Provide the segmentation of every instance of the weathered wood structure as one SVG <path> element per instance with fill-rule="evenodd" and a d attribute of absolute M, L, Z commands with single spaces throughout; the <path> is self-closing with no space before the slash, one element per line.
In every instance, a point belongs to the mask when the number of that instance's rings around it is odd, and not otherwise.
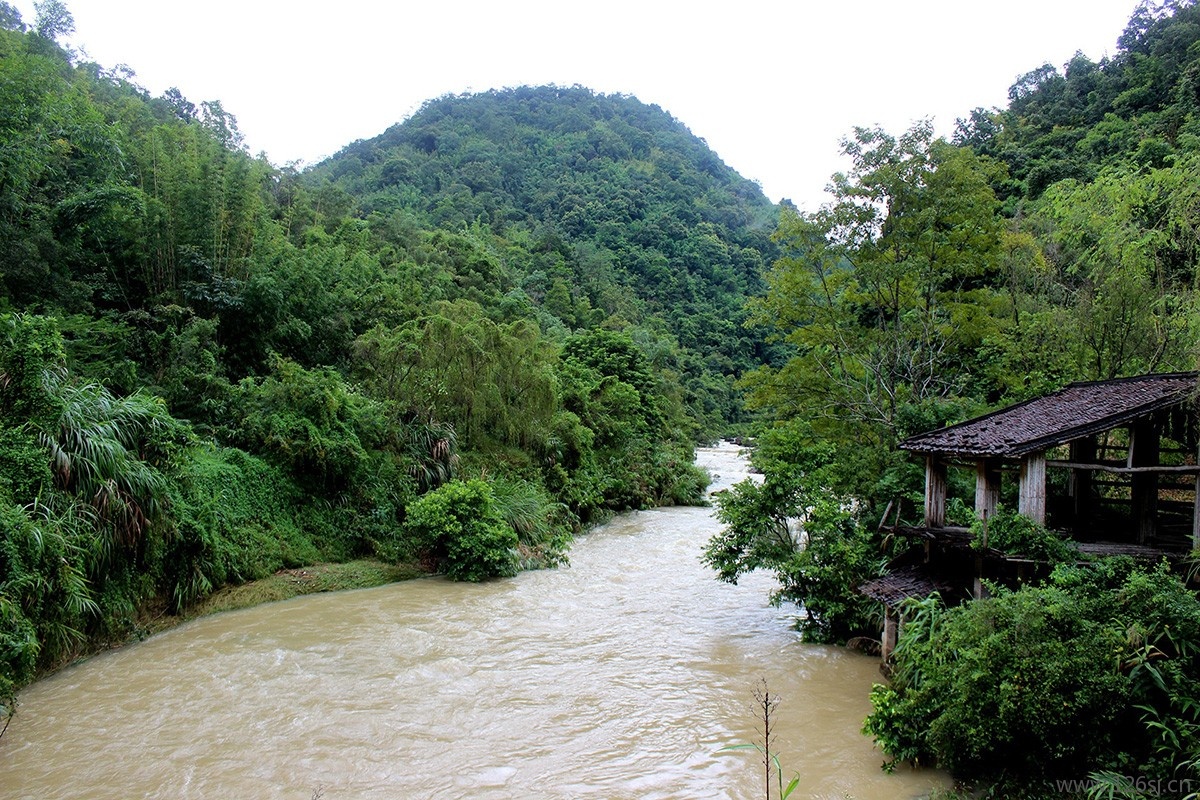
<path fill-rule="evenodd" d="M 1123 554 L 1152 559 L 1181 554 L 1200 546 L 1200 425 L 1196 405 L 1199 373 L 1170 373 L 1074 384 L 1054 393 L 903 441 L 899 447 L 925 458 L 924 520 L 921 526 L 894 526 L 895 533 L 916 538 L 924 544 L 893 564 L 888 574 L 861 587 L 862 592 L 886 604 L 886 621 L 882 644 L 885 657 L 896 643 L 899 604 L 906 598 L 939 591 L 948 599 L 982 594 L 984 578 L 1014 584 L 1036 571 L 1037 564 L 1024 557 L 973 546 L 969 529 L 946 524 L 951 470 L 966 470 L 974 475 L 974 513 L 981 518 L 991 517 L 1001 503 L 1072 540 L 1083 554 Z M 958 485 L 970 484 L 960 472 Z"/>

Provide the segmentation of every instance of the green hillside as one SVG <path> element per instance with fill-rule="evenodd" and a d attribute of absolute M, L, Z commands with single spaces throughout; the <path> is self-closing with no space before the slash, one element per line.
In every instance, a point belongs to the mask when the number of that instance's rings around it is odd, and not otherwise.
<path fill-rule="evenodd" d="M 0 4 L 0 353 L 0 696 L 87 648 L 135 635 L 146 611 L 180 613 L 219 588 L 306 564 L 369 557 L 477 580 L 561 562 L 571 534 L 618 510 L 700 501 L 706 478 L 692 466 L 693 445 L 742 424 L 735 380 L 765 354 L 761 339 L 743 330 L 744 305 L 774 254 L 772 205 L 668 114 L 630 98 L 597 96 L 583 89 L 523 89 L 435 101 L 375 141 L 359 143 L 304 174 L 247 154 L 234 116 L 215 101 L 194 104 L 174 89 L 153 98 L 127 72 L 82 61 L 55 43 L 71 21 L 59 3 L 28 27 L 8 4 Z"/>
<path fill-rule="evenodd" d="M 454 230 L 480 226 L 530 252 L 526 258 L 509 258 L 505 283 L 490 282 L 490 288 L 526 299 L 567 328 L 632 325 L 668 335 L 677 342 L 689 409 L 708 421 L 709 432 L 741 416 L 735 399 L 721 384 L 764 360 L 762 340 L 743 329 L 745 300 L 762 289 L 761 274 L 776 252 L 770 239 L 778 214 L 756 185 L 733 172 L 698 138 L 665 112 L 631 97 L 598 95 L 582 87 L 524 87 L 429 101 L 409 119 L 373 139 L 356 143 L 305 174 L 312 187 L 327 181 L 347 194 L 360 215 Z"/>

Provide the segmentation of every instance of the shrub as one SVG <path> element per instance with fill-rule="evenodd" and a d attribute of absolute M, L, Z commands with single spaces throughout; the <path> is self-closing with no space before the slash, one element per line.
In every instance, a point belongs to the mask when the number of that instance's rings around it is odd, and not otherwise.
<path fill-rule="evenodd" d="M 804 524 L 805 544 L 776 569 L 781 585 L 775 599 L 792 601 L 804 609 L 806 617 L 797 624 L 807 641 L 832 643 L 843 642 L 857 636 L 876 637 L 882 625 L 880 605 L 859 592 L 857 586 L 878 575 L 886 562 L 879 536 L 841 510 L 829 507 L 811 510 Z"/>
<path fill-rule="evenodd" d="M 553 502 L 540 484 L 517 478 L 499 478 L 491 484 L 494 506 L 499 516 L 516 532 L 522 557 L 522 566 L 528 568 L 558 566 L 566 561 L 566 552 L 570 539 L 565 507 L 560 503 Z"/>
<path fill-rule="evenodd" d="M 24 508 L 0 500 L 0 677 L 0 693 L 22 685 L 32 679 L 38 669 L 46 667 L 71 654 L 84 640 L 83 630 L 98 616 L 99 610 L 85 576 L 86 553 L 81 544 L 90 538 L 89 521 L 71 512 L 55 512 L 41 504 Z"/>
<path fill-rule="evenodd" d="M 256 380 L 248 378 L 240 382 L 237 403 L 240 416 L 235 436 L 247 449 L 264 454 L 289 471 L 296 481 L 313 493 L 332 498 L 356 487 L 369 476 L 370 458 L 367 451 L 381 444 L 387 427 L 386 414 L 381 404 L 362 396 L 331 369 L 307 370 L 293 362 L 276 358 L 271 376 Z"/>
<path fill-rule="evenodd" d="M 1046 585 L 1009 591 L 953 609 L 910 607 L 910 619 L 895 653 L 893 683 L 872 692 L 874 710 L 864 726 L 892 759 L 940 765 L 966 781 L 983 781 L 1011 789 L 1021 782 L 1023 796 L 1038 796 L 1034 787 L 1106 770 L 1168 781 L 1194 757 L 1200 738 L 1195 699 L 1200 681 L 1200 602 L 1165 566 L 1143 570 L 1126 559 L 1108 559 L 1094 565 L 1057 567 Z"/>
<path fill-rule="evenodd" d="M 1000 506 L 986 522 L 986 541 L 987 547 L 1007 553 L 1054 564 L 1078 560 L 1080 556 L 1079 551 L 1052 531 L 1022 515 Z M 975 516 L 970 524 L 974 538 L 973 547 L 982 548 L 984 543 L 984 521 Z"/>
<path fill-rule="evenodd" d="M 410 541 L 421 556 L 434 562 L 440 571 L 453 580 L 478 581 L 494 577 L 512 576 L 517 570 L 518 535 L 504 520 L 496 509 L 490 485 L 481 480 L 475 479 L 468 481 L 452 481 L 420 497 L 407 507 L 405 526 Z"/>
<path fill-rule="evenodd" d="M 321 554 L 296 520 L 300 506 L 300 491 L 275 467 L 238 449 L 209 446 L 193 447 L 171 485 L 171 513 L 173 528 L 165 543 L 161 558 L 163 590 L 178 611 L 223 585 L 265 577 L 279 569 L 317 561 Z"/>

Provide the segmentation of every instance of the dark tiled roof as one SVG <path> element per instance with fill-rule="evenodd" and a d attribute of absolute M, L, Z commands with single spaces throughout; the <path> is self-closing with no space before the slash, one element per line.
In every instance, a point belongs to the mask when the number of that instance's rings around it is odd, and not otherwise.
<path fill-rule="evenodd" d="M 884 575 L 863 584 L 858 588 L 858 592 L 893 608 L 907 598 L 923 599 L 936 591 L 948 594 L 954 590 L 950 584 L 936 579 L 928 573 L 922 565 L 911 565 L 896 569 Z"/>
<path fill-rule="evenodd" d="M 1072 384 L 1057 392 L 1003 409 L 959 424 L 911 437 L 900 443 L 900 448 L 919 453 L 979 457 L 1019 457 L 1085 436 L 1115 428 L 1153 411 L 1179 403 L 1196 394 L 1199 372 L 1156 374 L 1105 381 Z"/>

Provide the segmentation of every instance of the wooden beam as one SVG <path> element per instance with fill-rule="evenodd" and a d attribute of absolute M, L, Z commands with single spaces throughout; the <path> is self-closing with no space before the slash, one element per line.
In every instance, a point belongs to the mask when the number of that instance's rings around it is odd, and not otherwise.
<path fill-rule="evenodd" d="M 1160 465 L 1127 467 L 1107 464 L 1054 460 L 1046 460 L 1047 467 L 1115 473 L 1120 474 L 1137 474 L 1141 473 L 1156 474 L 1169 474 L 1173 473 L 1186 474 L 1200 474 L 1200 465 Z"/>
<path fill-rule="evenodd" d="M 1046 501 L 1046 462 L 1045 451 L 1027 455 L 1023 460 L 1021 466 L 1018 512 L 1040 525 L 1045 525 Z"/>

